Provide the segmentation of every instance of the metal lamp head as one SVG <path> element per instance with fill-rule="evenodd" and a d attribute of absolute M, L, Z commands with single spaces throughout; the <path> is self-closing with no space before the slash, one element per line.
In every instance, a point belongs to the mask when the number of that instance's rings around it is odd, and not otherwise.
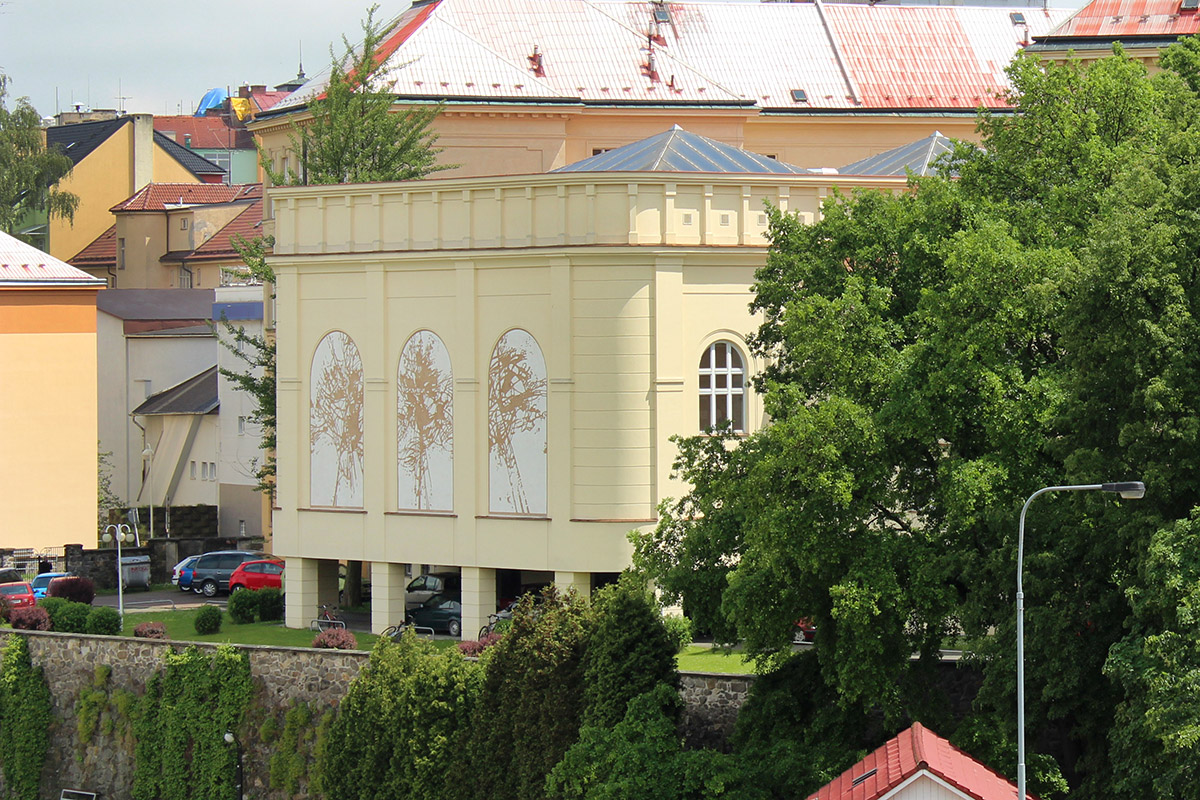
<path fill-rule="evenodd" d="M 223 737 L 225 743 L 230 744 L 234 744 L 235 740 L 234 734 L 232 732 L 226 731 Z"/>
<path fill-rule="evenodd" d="M 1139 481 L 1132 481 L 1128 482 L 1118 482 L 1102 484 L 1101 489 L 1102 491 L 1119 494 L 1124 499 L 1142 499 L 1145 494 L 1145 487 L 1143 482 Z"/>

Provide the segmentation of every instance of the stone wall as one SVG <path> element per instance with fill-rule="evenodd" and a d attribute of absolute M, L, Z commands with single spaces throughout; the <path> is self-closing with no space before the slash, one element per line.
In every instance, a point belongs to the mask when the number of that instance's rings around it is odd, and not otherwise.
<path fill-rule="evenodd" d="M 688 746 L 694 748 L 704 747 L 728 752 L 728 742 L 733 732 L 739 710 L 745 701 L 755 679 L 755 675 L 736 675 L 712 673 L 681 673 L 681 694 L 684 701 L 684 707 L 681 723 L 682 732 Z"/>

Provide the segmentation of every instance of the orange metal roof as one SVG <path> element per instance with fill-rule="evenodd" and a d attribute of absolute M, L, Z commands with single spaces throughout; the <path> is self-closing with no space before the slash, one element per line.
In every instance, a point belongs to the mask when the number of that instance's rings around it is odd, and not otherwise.
<path fill-rule="evenodd" d="M 1196 10 L 1182 10 L 1180 0 L 1094 0 L 1077 12 L 1061 25 L 1050 32 L 1049 37 L 1057 39 L 1064 37 L 1109 37 L 1114 39 L 1137 36 L 1178 36 L 1200 32 L 1200 16 Z"/>
<path fill-rule="evenodd" d="M 792 3 L 668 2 L 670 23 L 654 23 L 656 5 L 646 0 L 442 0 L 405 11 L 385 41 L 389 57 L 381 73 L 400 97 L 496 102 L 681 105 L 740 105 L 791 111 L 943 110 L 969 112 L 980 106 L 1004 107 L 1005 66 L 1030 37 L 1045 34 L 1068 16 L 1068 10 L 1022 8 L 1026 24 L 1016 25 L 1005 7 L 907 6 Z M 323 91 L 328 73 L 316 76 L 277 109 L 292 108 Z M 804 98 L 794 99 L 793 90 L 803 90 Z"/>
<path fill-rule="evenodd" d="M 934 776 L 975 800 L 1013 800 L 1018 789 L 1014 784 L 918 723 L 914 723 L 912 727 L 900 733 L 809 797 L 808 800 L 878 800 L 923 771 Z"/>
<path fill-rule="evenodd" d="M 85 286 L 103 284 L 104 282 L 52 256 L 5 233 L 0 231 L 0 286 L 69 285 Z"/>

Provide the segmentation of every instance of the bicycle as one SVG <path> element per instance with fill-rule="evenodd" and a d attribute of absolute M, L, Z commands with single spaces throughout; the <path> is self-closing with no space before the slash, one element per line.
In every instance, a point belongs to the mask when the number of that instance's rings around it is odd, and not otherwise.
<path fill-rule="evenodd" d="M 503 621 L 511 621 L 513 614 L 513 605 L 502 610 L 488 615 L 489 622 L 480 629 L 477 640 L 482 640 L 486 635 L 494 633 L 499 623 Z"/>
<path fill-rule="evenodd" d="M 324 604 L 319 606 L 319 612 L 318 617 L 310 622 L 310 630 L 317 631 L 324 631 L 330 629 L 346 629 L 346 623 L 337 614 L 337 607 Z"/>

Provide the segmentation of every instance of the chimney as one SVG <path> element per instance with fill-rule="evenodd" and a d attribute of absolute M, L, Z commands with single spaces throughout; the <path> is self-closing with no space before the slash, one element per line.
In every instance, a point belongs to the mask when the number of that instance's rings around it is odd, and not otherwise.
<path fill-rule="evenodd" d="M 131 116 L 133 128 L 133 146 L 131 156 L 133 171 L 133 192 L 137 191 L 153 181 L 153 149 L 154 145 L 153 116 L 149 114 L 132 114 Z"/>

